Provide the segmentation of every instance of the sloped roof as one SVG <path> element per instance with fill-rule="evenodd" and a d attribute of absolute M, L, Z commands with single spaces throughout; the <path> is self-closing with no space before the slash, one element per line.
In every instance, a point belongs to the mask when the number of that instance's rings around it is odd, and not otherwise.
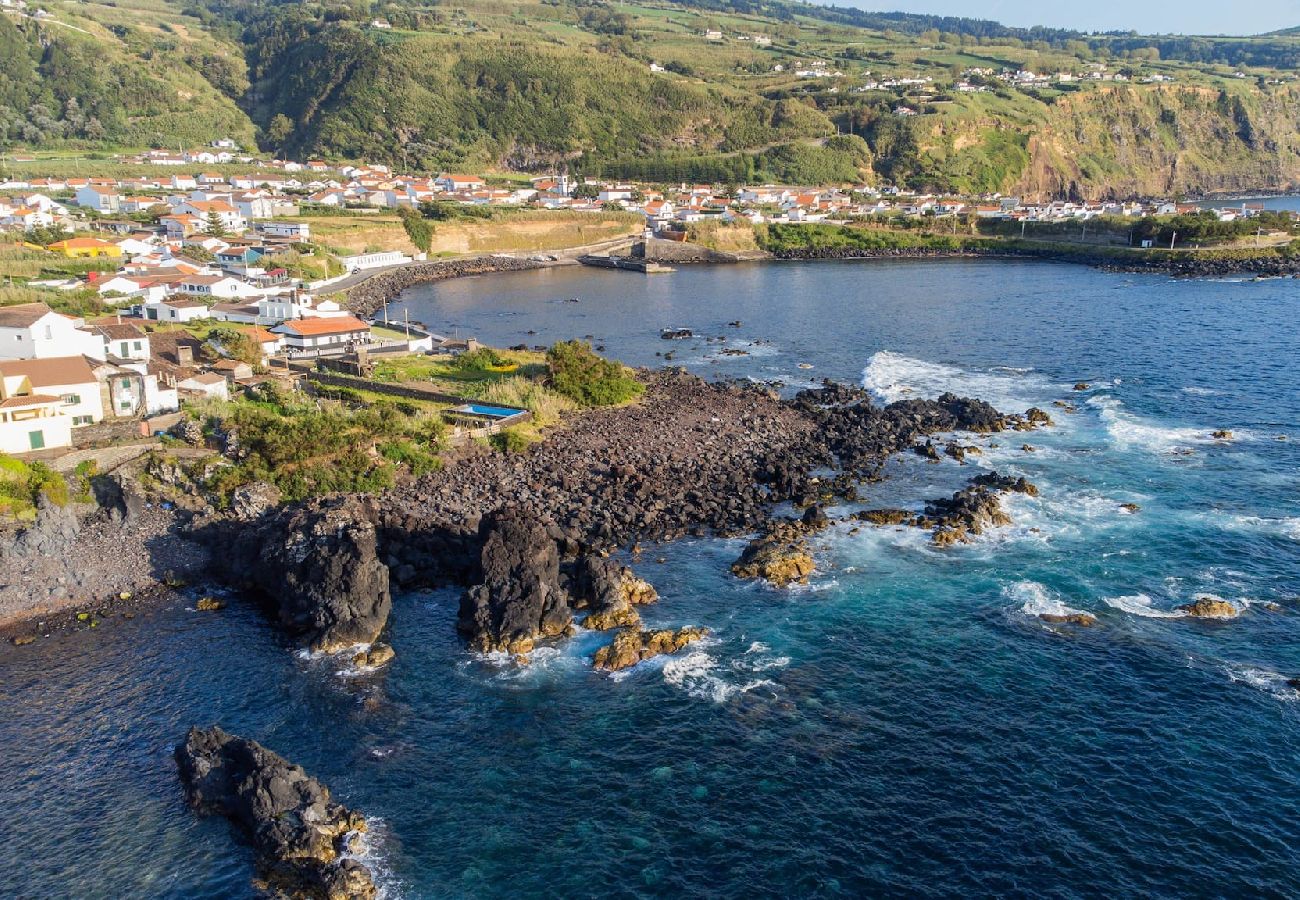
<path fill-rule="evenodd" d="M 0 376 L 7 377 L 19 376 L 28 378 L 34 388 L 50 385 L 64 385 L 89 383 L 97 381 L 85 356 L 70 356 L 33 359 L 0 361 Z"/>

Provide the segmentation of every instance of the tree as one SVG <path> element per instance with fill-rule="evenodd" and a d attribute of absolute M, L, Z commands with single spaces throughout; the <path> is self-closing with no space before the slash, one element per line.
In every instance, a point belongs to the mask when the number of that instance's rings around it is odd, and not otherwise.
<path fill-rule="evenodd" d="M 267 125 L 265 133 L 267 139 L 274 148 L 279 149 L 288 139 L 293 132 L 294 124 L 286 115 L 280 113 L 275 115 Z"/>
<path fill-rule="evenodd" d="M 435 228 L 433 224 L 418 212 L 406 206 L 398 206 L 398 214 L 410 241 L 420 252 L 427 254 L 430 250 Z"/>
<path fill-rule="evenodd" d="M 574 190 L 573 195 L 575 199 L 594 199 L 600 194 L 600 188 L 594 184 L 584 183 L 577 186 Z"/>
<path fill-rule="evenodd" d="M 575 340 L 555 343 L 547 353 L 547 360 L 555 390 L 585 407 L 607 406 L 626 402 L 640 395 L 645 389 L 620 362 L 602 358 L 593 352 L 590 344 L 584 341 Z"/>
<path fill-rule="evenodd" d="M 227 235 L 228 231 L 224 221 L 216 210 L 210 210 L 206 216 L 204 230 L 207 234 L 213 237 L 223 237 Z"/>

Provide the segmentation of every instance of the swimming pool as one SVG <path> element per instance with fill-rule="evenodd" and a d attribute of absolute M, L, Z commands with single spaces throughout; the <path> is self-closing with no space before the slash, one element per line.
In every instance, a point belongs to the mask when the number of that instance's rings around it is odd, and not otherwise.
<path fill-rule="evenodd" d="M 506 419 L 514 417 L 526 412 L 525 409 L 469 403 L 453 409 L 449 412 L 495 419 Z"/>

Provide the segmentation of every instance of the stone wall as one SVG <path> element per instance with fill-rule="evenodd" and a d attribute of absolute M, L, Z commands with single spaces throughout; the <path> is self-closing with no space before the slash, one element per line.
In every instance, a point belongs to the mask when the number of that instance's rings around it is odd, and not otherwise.
<path fill-rule="evenodd" d="M 348 291 L 346 305 L 349 310 L 360 316 L 372 316 L 406 289 L 415 285 L 470 275 L 507 271 L 522 271 L 541 268 L 542 264 L 533 260 L 502 256 L 486 256 L 463 259 L 416 263 L 376 274 Z"/>

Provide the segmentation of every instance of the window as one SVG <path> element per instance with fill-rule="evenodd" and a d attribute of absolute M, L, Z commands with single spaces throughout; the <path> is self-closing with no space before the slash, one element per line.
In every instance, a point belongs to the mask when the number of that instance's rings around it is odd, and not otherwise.
<path fill-rule="evenodd" d="M 81 403 L 81 399 L 79 395 L 74 393 L 63 395 L 62 400 L 65 405 L 76 405 Z"/>
<path fill-rule="evenodd" d="M 136 340 L 133 344 L 133 349 L 136 351 L 142 351 L 142 342 Z"/>
<path fill-rule="evenodd" d="M 53 340 L 52 326 L 46 325 L 44 329 L 45 335 L 46 340 Z"/>

